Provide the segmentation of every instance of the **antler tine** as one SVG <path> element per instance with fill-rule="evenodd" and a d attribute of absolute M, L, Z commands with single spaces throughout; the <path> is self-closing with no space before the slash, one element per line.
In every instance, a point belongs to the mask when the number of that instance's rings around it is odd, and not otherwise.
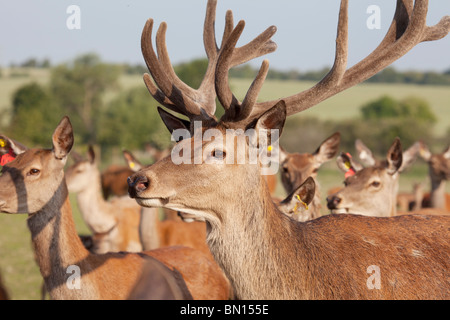
<path fill-rule="evenodd" d="M 141 44 L 143 55 L 148 68 L 159 89 L 154 85 L 148 75 L 144 76 L 144 81 L 153 97 L 159 102 L 171 109 L 192 118 L 202 115 L 202 111 L 200 106 L 194 102 L 181 92 L 179 88 L 174 85 L 169 77 L 170 71 L 164 69 L 153 48 L 151 37 L 153 26 L 153 20 L 149 19 L 145 25 L 142 33 Z M 162 29 L 164 33 L 165 23 L 161 23 Z"/>
<path fill-rule="evenodd" d="M 391 25 L 385 37 L 374 51 L 358 63 L 346 70 L 348 50 L 347 42 L 348 16 L 348 0 L 342 0 L 339 15 L 338 31 L 336 41 L 336 53 L 334 65 L 330 71 L 321 81 L 311 88 L 291 96 L 271 101 L 256 103 L 246 121 L 250 122 L 282 99 L 286 102 L 288 116 L 305 110 L 336 94 L 369 78 L 389 65 L 404 55 L 420 42 L 440 39 L 446 36 L 450 31 L 450 17 L 446 16 L 433 26 L 426 26 L 426 19 L 428 8 L 428 0 L 398 0 L 395 14 Z"/>
<path fill-rule="evenodd" d="M 221 49 L 218 59 L 215 72 L 215 87 L 217 96 L 221 104 L 225 110 L 234 110 L 234 106 L 239 103 L 231 91 L 228 82 L 228 71 L 229 71 L 233 53 L 237 42 L 245 26 L 245 23 L 242 19 L 236 26 L 233 30 L 228 38 L 224 42 Z"/>
<path fill-rule="evenodd" d="M 276 30 L 276 27 L 270 27 L 245 46 L 238 48 L 234 48 L 245 26 L 245 21 L 240 21 L 230 34 L 226 41 L 223 43 L 216 67 L 215 86 L 218 99 L 226 111 L 221 120 L 227 121 L 229 120 L 238 121 L 245 118 L 250 114 L 251 110 L 256 102 L 259 92 L 263 84 L 268 71 L 269 62 L 264 60 L 258 74 L 247 93 L 242 103 L 234 96 L 230 89 L 228 81 L 228 70 L 237 63 L 241 58 L 245 58 L 251 55 L 258 56 L 258 49 L 266 50 L 260 44 L 271 42 L 269 40 Z M 236 54 L 237 50 L 240 53 Z"/>
<path fill-rule="evenodd" d="M 209 62 L 206 72 L 200 87 L 196 90 L 190 87 L 180 80 L 173 69 L 168 53 L 165 38 L 167 27 L 166 23 L 161 23 L 156 35 L 156 54 L 151 41 L 153 25 L 153 20 L 149 19 L 144 28 L 141 39 L 142 52 L 146 63 L 151 75 L 144 75 L 144 81 L 151 95 L 160 103 L 171 110 L 185 115 L 192 119 L 214 119 L 216 94 L 214 88 L 215 69 L 219 55 L 222 49 L 218 48 L 215 33 L 215 19 L 217 0 L 208 0 L 204 25 L 203 38 L 205 49 Z M 233 56 L 231 66 L 243 63 L 261 55 L 274 51 L 277 45 L 269 39 L 276 31 L 275 27 L 271 27 L 245 46 L 237 49 Z M 233 16 L 231 10 L 227 11 L 222 44 L 229 38 L 233 29 Z"/>

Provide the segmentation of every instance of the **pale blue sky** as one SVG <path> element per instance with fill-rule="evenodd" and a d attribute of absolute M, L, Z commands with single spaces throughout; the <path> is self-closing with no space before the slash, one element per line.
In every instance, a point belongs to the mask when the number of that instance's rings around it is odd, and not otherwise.
<path fill-rule="evenodd" d="M 174 64 L 205 56 L 202 40 L 202 28 L 207 0 L 141 0 L 137 1 L 121 0 L 108 1 L 104 0 L 0 0 L 0 66 L 7 66 L 12 63 L 19 63 L 31 57 L 40 59 L 49 58 L 53 64 L 67 61 L 82 53 L 96 52 L 107 62 L 143 63 L 140 47 L 140 37 L 143 26 L 148 18 L 154 18 L 157 25 L 164 20 L 168 23 L 167 40 L 170 57 Z M 334 48 L 339 1 L 335 0 L 305 1 L 291 0 L 219 0 L 216 16 L 216 36 L 221 39 L 226 9 L 232 9 L 236 23 L 243 18 L 247 23 L 240 43 L 248 42 L 271 24 L 279 29 L 273 38 L 278 45 L 277 51 L 267 56 L 273 68 L 285 70 L 293 68 L 303 71 L 321 68 L 333 64 Z M 352 0 L 350 4 L 349 65 L 356 63 L 377 46 L 390 24 L 395 8 L 395 0 Z M 399 69 L 433 70 L 441 71 L 450 69 L 450 35 L 443 39 L 433 43 L 422 43 L 393 65 Z M 450 0 L 430 0 L 428 24 L 435 24 L 443 15 L 450 15 Z M 69 30 L 66 26 L 67 15 L 66 10 L 73 3 L 81 8 L 81 30 Z M 366 21 L 370 15 L 366 13 L 367 7 L 374 4 L 381 8 L 381 30 L 371 30 L 367 28 Z M 254 64 L 260 64 L 258 59 Z"/>

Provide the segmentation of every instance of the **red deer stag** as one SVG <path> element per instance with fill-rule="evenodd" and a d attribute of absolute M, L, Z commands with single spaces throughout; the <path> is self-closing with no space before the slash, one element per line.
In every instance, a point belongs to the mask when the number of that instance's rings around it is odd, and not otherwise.
<path fill-rule="evenodd" d="M 227 21 L 222 46 L 218 50 L 212 37 L 205 40 L 212 73 L 215 69 L 215 76 L 207 77 L 202 84 L 214 81 L 216 90 L 209 86 L 210 99 L 202 99 L 203 95 L 182 83 L 172 70 L 165 43 L 166 24 L 161 24 L 156 37 L 157 54 L 152 45 L 153 20 L 148 20 L 143 30 L 141 41 L 143 55 L 151 75 L 144 75 L 144 80 L 152 96 L 164 106 L 189 118 L 183 120 L 159 107 L 159 114 L 174 137 L 184 135 L 171 152 L 176 156 L 165 158 L 129 177 L 129 193 L 140 205 L 171 208 L 207 220 L 207 241 L 213 255 L 230 280 L 238 299 L 450 299 L 450 285 L 448 281 L 450 241 L 448 232 L 450 217 L 424 216 L 406 216 L 386 218 L 351 215 L 329 215 L 305 222 L 294 221 L 280 212 L 272 200 L 262 173 L 263 160 L 240 163 L 243 140 L 245 144 L 245 160 L 256 151 L 264 151 L 264 138 L 273 145 L 283 128 L 286 117 L 309 108 L 330 97 L 369 78 L 404 55 L 418 43 L 443 38 L 450 30 L 450 17 L 446 17 L 433 27 L 426 27 L 428 1 L 398 1 L 393 22 L 381 44 L 367 57 L 347 70 L 348 1 L 342 0 L 340 9 L 336 45 L 335 62 L 330 72 L 314 87 L 289 97 L 265 102 L 256 101 L 268 70 L 268 61 L 264 61 L 254 81 L 241 103 L 233 94 L 228 86 L 228 69 L 237 63 L 235 57 L 243 48 L 234 48 L 246 24 L 241 20 L 234 28 L 231 19 Z M 214 93 L 226 111 L 219 120 L 215 116 Z M 379 287 L 369 283 L 370 273 L 378 270 Z M 260 41 L 250 49 L 260 53 Z M 207 7 L 217 2 L 210 0 Z"/>
<path fill-rule="evenodd" d="M 28 213 L 27 225 L 30 231 L 37 261 L 48 291 L 52 299 L 127 299 L 138 281 L 143 281 L 140 277 L 149 259 L 153 261 L 155 259 L 173 271 L 174 282 L 185 281 L 178 288 L 182 294 L 185 285 L 194 299 L 227 299 L 231 296 L 229 282 L 224 276 L 222 271 L 210 257 L 195 249 L 183 247 L 172 247 L 139 253 L 129 253 L 125 252 L 101 254 L 92 254 L 85 248 L 78 237 L 74 223 L 63 170 L 74 141 L 72 127 L 68 118 L 64 117 L 54 131 L 52 138 L 53 145 L 52 149 L 29 149 L 3 167 L 0 176 L 0 213 Z M 161 272 L 156 268 L 153 272 Z"/>

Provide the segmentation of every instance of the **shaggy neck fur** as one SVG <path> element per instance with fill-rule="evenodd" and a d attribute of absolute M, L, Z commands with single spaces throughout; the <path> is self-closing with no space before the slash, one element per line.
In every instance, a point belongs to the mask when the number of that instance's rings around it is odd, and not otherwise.
<path fill-rule="evenodd" d="M 223 219 L 221 226 L 208 226 L 209 233 L 207 239 L 208 244 L 216 260 L 225 271 L 232 284 L 239 299 L 297 299 L 302 297 L 291 293 L 302 291 L 306 286 L 302 285 L 302 275 L 292 271 L 299 268 L 303 264 L 301 251 L 303 247 L 300 242 L 301 234 L 294 223 L 290 223 L 290 219 L 277 210 L 276 206 L 270 199 L 270 194 L 262 178 L 260 179 L 260 188 L 243 189 L 238 193 L 243 195 L 239 200 L 234 201 L 234 205 L 228 207 Z M 288 263 L 295 262 L 295 266 Z M 306 290 L 303 296 L 307 296 Z"/>

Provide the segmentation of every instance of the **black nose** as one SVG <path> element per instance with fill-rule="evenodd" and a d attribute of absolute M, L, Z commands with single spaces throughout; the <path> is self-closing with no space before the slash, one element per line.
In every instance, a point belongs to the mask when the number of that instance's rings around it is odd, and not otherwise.
<path fill-rule="evenodd" d="M 338 204 L 341 202 L 341 198 L 340 198 L 337 196 L 333 196 L 330 198 L 326 197 L 327 203 L 327 208 L 330 209 L 336 209 Z"/>
<path fill-rule="evenodd" d="M 150 183 L 148 178 L 146 176 L 140 175 L 134 175 L 127 178 L 128 188 L 128 192 L 131 198 L 134 198 L 138 196 L 138 194 L 144 191 L 148 188 Z"/>

